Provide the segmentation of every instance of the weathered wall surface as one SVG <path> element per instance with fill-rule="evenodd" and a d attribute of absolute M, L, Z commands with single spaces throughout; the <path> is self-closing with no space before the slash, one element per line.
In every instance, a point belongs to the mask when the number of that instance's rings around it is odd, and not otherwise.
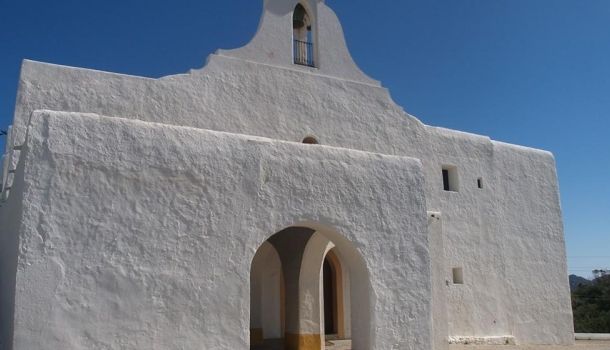
<path fill-rule="evenodd" d="M 504 173 L 514 165 L 495 161 L 498 145 L 487 138 L 440 129 L 426 127 L 394 106 L 383 89 L 313 75 L 306 72 L 283 70 L 215 55 L 204 70 L 187 75 L 155 80 L 27 62 L 24 66 L 15 124 L 23 130 L 33 109 L 46 108 L 96 112 L 118 116 L 123 115 L 149 121 L 263 136 L 297 142 L 306 135 L 315 135 L 323 144 L 390 154 L 413 156 L 422 160 L 427 181 L 425 187 L 430 210 L 442 211 L 446 220 L 444 227 L 447 244 L 447 272 L 453 266 L 464 266 L 467 281 L 466 286 L 449 286 L 450 335 L 509 335 L 519 333 L 511 324 L 513 306 L 505 295 L 506 280 L 502 273 L 505 265 L 518 263 L 505 260 L 498 252 L 520 248 L 509 236 L 518 240 L 527 233 L 511 225 L 504 217 L 513 209 L 519 211 L 526 199 L 504 189 L 513 186 L 522 186 L 521 190 L 530 190 L 538 183 L 556 182 L 555 178 L 535 170 L 552 160 L 550 156 L 530 157 L 527 153 L 538 154 L 535 150 L 525 150 L 511 158 L 531 162 L 529 183 L 509 179 Z M 566 300 L 569 294 L 567 284 L 562 281 L 565 275 L 564 264 L 549 264 L 531 277 L 531 283 L 544 287 L 543 276 L 555 275 L 553 288 L 558 299 Z M 461 185 L 458 193 L 442 191 L 441 167 L 446 164 L 457 166 Z M 554 251 L 548 251 L 554 261 L 565 257 L 560 216 L 544 216 L 554 230 Z M 555 342 L 555 338 L 524 333 L 519 340 L 526 343 Z M 556 187 L 545 186 L 548 205 L 559 211 Z M 571 322 L 565 322 L 550 333 L 570 334 Z M 565 319 L 534 314 L 531 320 L 544 324 L 549 319 Z M 569 313 L 570 303 L 565 303 L 560 309 L 551 309 L 561 314 Z M 482 177 L 485 188 L 481 190 L 475 187 L 477 177 Z M 513 199 L 505 203 L 505 195 Z"/>
<path fill-rule="evenodd" d="M 549 153 L 495 142 L 486 137 L 426 126 L 394 104 L 386 90 L 360 72 L 349 56 L 335 15 L 320 1 L 308 1 L 317 16 L 318 68 L 301 67 L 291 64 L 291 40 L 290 11 L 297 0 L 269 0 L 257 36 L 243 49 L 220 51 L 210 57 L 205 67 L 187 74 L 151 79 L 25 61 L 22 68 L 14 123 L 16 144 L 23 143 L 32 110 L 41 109 L 89 112 L 159 123 L 267 137 L 274 139 L 300 142 L 307 135 L 314 135 L 322 144 L 384 154 L 413 157 L 421 160 L 426 181 L 424 185 L 428 210 L 442 212 L 445 271 L 445 282 L 451 282 L 451 267 L 463 267 L 465 283 L 461 285 L 446 284 L 449 336 L 514 336 L 518 343 L 571 343 L 573 339 L 562 224 L 554 160 Z M 441 168 L 445 165 L 456 166 L 460 184 L 458 192 L 443 191 Z M 92 148 L 107 144 L 105 140 L 88 138 Z M 483 189 L 477 188 L 477 178 L 483 179 Z"/>
<path fill-rule="evenodd" d="M 431 349 L 430 268 L 421 164 L 416 160 L 327 147 L 320 147 L 121 119 L 71 113 L 35 112 L 23 154 L 25 187 L 23 193 L 24 216 L 20 230 L 20 248 L 17 282 L 15 349 L 204 349 L 248 349 L 250 263 L 258 247 L 275 232 L 306 219 L 333 227 L 359 250 L 369 270 L 370 306 L 370 349 Z"/>
<path fill-rule="evenodd" d="M 445 253 L 444 248 L 442 225 L 442 215 L 438 212 L 428 212 L 428 229 L 429 245 L 431 258 L 432 303 L 434 346 L 434 350 L 447 349 L 447 343 L 448 325 L 446 279 L 446 268 L 447 264 L 444 260 Z"/>
<path fill-rule="evenodd" d="M 498 143 L 495 150 L 494 165 L 495 177 L 503 180 L 498 194 L 506 200 L 497 203 L 503 224 L 498 226 L 497 232 L 504 239 L 501 249 L 505 263 L 505 269 L 499 276 L 503 281 L 506 293 L 507 306 L 512 310 L 512 321 L 516 339 L 543 339 L 544 343 L 563 344 L 574 342 L 571 303 L 566 274 L 558 273 L 567 270 L 559 196 L 557 185 L 556 166 L 552 155 L 546 152 L 536 152 L 517 146 Z"/>
<path fill-rule="evenodd" d="M 502 259 L 502 244 L 505 240 L 498 229 L 505 226 L 502 216 L 502 211 L 497 209 L 498 203 L 503 200 L 498 190 L 504 185 L 502 179 L 495 181 L 493 174 L 494 144 L 475 136 L 454 132 L 444 129 L 432 129 L 433 135 L 437 141 L 433 146 L 433 152 L 436 156 L 436 172 L 429 176 L 436 181 L 434 202 L 431 207 L 442 212 L 445 259 L 447 266 L 448 295 L 449 335 L 468 336 L 494 336 L 513 335 L 513 330 L 510 323 L 510 305 L 505 304 L 505 281 L 502 274 L 506 261 Z M 458 191 L 443 191 L 440 169 L 444 165 L 452 165 L 457 167 L 459 182 Z M 454 284 L 451 271 L 454 267 L 464 269 L 464 284 Z M 479 177 L 483 178 L 484 188 L 479 190 L 476 183 Z M 524 339 L 524 342 L 537 342 L 537 339 Z M 519 231 L 510 234 L 521 235 Z"/>

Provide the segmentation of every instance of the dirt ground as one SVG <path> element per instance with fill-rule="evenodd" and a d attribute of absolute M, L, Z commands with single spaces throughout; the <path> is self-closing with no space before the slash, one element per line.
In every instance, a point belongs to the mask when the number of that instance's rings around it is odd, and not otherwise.
<path fill-rule="evenodd" d="M 578 340 L 574 346 L 514 346 L 510 345 L 502 346 L 476 345 L 450 345 L 449 349 L 452 350 L 610 350 L 610 341 L 582 341 Z"/>

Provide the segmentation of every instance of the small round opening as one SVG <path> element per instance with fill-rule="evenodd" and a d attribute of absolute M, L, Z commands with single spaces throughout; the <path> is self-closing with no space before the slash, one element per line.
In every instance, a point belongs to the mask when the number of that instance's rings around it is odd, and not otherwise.
<path fill-rule="evenodd" d="M 307 144 L 319 144 L 318 140 L 314 137 L 310 136 L 308 136 L 303 139 L 302 143 Z"/>

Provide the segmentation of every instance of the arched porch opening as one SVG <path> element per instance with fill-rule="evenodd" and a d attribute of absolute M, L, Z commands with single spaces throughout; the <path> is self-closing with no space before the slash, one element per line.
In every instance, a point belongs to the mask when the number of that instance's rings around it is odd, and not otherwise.
<path fill-rule="evenodd" d="M 252 350 L 316 350 L 342 348 L 349 344 L 350 348 L 369 348 L 372 329 L 370 323 L 370 284 L 366 264 L 353 244 L 335 231 L 316 224 L 289 227 L 276 233 L 261 245 L 252 262 L 251 277 L 250 337 Z M 350 306 L 357 305 L 357 309 Z"/>

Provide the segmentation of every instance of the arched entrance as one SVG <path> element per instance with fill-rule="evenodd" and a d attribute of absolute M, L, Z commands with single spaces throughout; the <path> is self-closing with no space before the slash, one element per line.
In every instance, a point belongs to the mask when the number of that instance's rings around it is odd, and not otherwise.
<path fill-rule="evenodd" d="M 364 263 L 356 249 L 344 238 L 333 231 L 318 227 L 295 226 L 284 229 L 269 238 L 258 250 L 252 262 L 251 275 L 251 298 L 250 329 L 251 349 L 262 350 L 314 350 L 344 348 L 353 342 L 354 348 L 368 348 L 369 313 L 368 274 Z M 351 339 L 352 329 L 365 331 L 355 339 Z M 351 308 L 352 301 L 358 306 L 357 310 Z M 352 320 L 352 314 L 360 318 Z"/>

